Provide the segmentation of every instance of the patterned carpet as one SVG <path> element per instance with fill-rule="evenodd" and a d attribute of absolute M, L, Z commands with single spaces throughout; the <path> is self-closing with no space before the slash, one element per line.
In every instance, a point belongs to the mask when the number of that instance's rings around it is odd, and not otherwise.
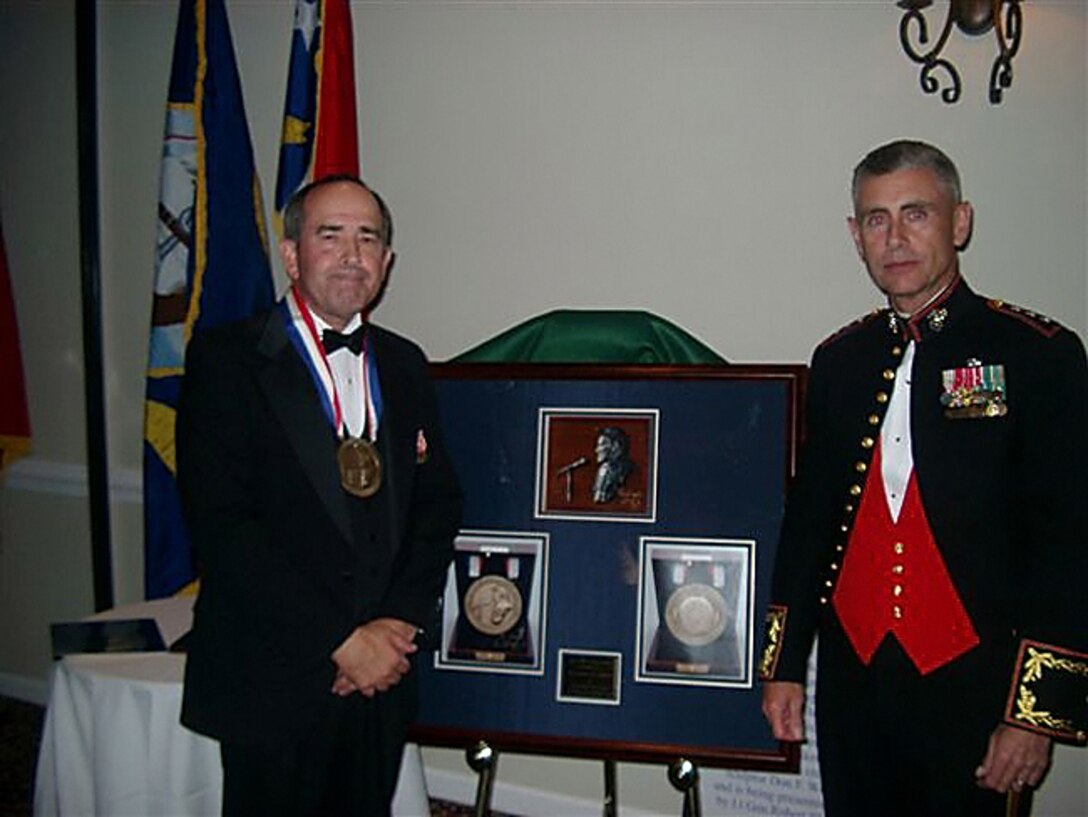
<path fill-rule="evenodd" d="M 9 698 L 0 697 L 0 817 L 31 817 L 34 772 L 44 717 L 44 708 Z M 431 817 L 463 817 L 473 814 L 473 808 L 469 806 L 431 799 Z M 493 817 L 503 817 L 498 813 L 493 811 Z"/>

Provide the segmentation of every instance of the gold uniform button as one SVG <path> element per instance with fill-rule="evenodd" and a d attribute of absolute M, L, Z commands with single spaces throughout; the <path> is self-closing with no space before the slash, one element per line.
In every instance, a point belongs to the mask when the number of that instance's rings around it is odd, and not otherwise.
<path fill-rule="evenodd" d="M 867 464 L 862 461 L 858 461 L 855 465 L 856 472 L 863 473 L 867 470 Z"/>
<path fill-rule="evenodd" d="M 896 575 L 902 575 L 904 572 L 904 566 L 900 564 L 892 566 L 892 573 Z"/>
<path fill-rule="evenodd" d="M 861 487 L 855 484 L 849 487 L 849 493 L 853 496 L 859 496 L 861 493 Z"/>
<path fill-rule="evenodd" d="M 893 595 L 897 597 L 902 596 L 903 589 L 901 585 L 895 585 L 893 588 Z"/>
<path fill-rule="evenodd" d="M 895 376 L 895 371 L 889 368 L 882 371 L 882 376 L 885 380 L 890 381 L 894 380 Z"/>
<path fill-rule="evenodd" d="M 903 350 L 901 346 L 895 346 L 892 350 L 892 355 L 897 357 L 901 355 Z"/>
<path fill-rule="evenodd" d="M 881 404 L 887 403 L 889 399 L 889 395 L 884 392 L 878 392 L 876 396 L 876 401 Z"/>
<path fill-rule="evenodd" d="M 880 416 L 873 414 L 868 417 L 868 424 L 875 426 L 879 425 L 880 421 Z"/>
<path fill-rule="evenodd" d="M 898 619 L 902 619 L 903 615 L 902 608 L 898 605 L 894 605 L 892 610 L 894 618 Z"/>
<path fill-rule="evenodd" d="M 830 567 L 832 571 L 838 571 L 839 567 L 840 566 L 836 563 L 832 563 Z"/>
<path fill-rule="evenodd" d="M 845 533 L 849 531 L 849 526 L 845 524 L 844 524 L 840 526 L 840 528 L 841 532 Z"/>
<path fill-rule="evenodd" d="M 849 503 L 845 505 L 844 509 L 847 514 L 851 513 L 855 510 L 853 505 Z"/>
<path fill-rule="evenodd" d="M 833 586 L 833 585 L 832 581 L 828 580 L 825 581 L 825 586 L 829 588 Z"/>
<path fill-rule="evenodd" d="M 836 550 L 837 552 L 841 552 L 844 550 L 844 546 L 840 544 L 836 546 Z"/>
<path fill-rule="evenodd" d="M 861 446 L 866 449 L 871 449 L 874 445 L 874 439 L 871 437 L 864 437 L 861 441 Z"/>
<path fill-rule="evenodd" d="M 821 597 L 820 600 L 820 604 L 822 605 L 826 605 L 828 601 L 826 597 Z"/>
<path fill-rule="evenodd" d="M 905 548 L 902 542 L 896 542 L 893 549 L 895 553 L 900 555 L 904 553 Z"/>

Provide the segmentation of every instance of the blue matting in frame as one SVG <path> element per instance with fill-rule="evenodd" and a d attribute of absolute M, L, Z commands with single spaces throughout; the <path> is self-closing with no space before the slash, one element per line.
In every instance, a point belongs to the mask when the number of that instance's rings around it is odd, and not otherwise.
<path fill-rule="evenodd" d="M 547 625 L 541 649 L 542 674 L 435 669 L 429 657 L 419 662 L 422 707 L 412 735 L 422 743 L 466 746 L 480 738 L 517 751 L 548 751 L 568 755 L 638 759 L 676 758 L 678 750 L 707 765 L 785 770 L 796 761 L 772 737 L 760 710 L 760 688 L 754 679 L 772 566 L 787 484 L 793 466 L 804 366 L 618 367 L 591 365 L 448 364 L 433 366 L 445 441 L 465 491 L 465 529 L 549 534 L 547 586 L 542 588 Z M 636 680 L 636 642 L 639 637 L 639 537 L 754 540 L 754 569 L 741 676 L 726 686 Z M 656 457 L 650 482 L 656 492 L 655 517 L 646 522 L 605 514 L 591 519 L 553 518 L 539 515 L 541 409 L 608 412 L 656 411 Z M 600 706 L 556 700 L 559 649 L 620 653 L 620 705 Z"/>

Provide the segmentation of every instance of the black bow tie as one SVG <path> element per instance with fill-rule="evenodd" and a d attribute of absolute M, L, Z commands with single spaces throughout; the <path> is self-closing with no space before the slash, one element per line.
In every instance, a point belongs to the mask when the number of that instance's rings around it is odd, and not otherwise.
<path fill-rule="evenodd" d="M 325 329 L 322 334 L 322 344 L 327 354 L 331 354 L 341 348 L 346 348 L 356 355 L 360 353 L 364 344 L 365 326 L 361 325 L 351 333 L 345 334 L 332 329 Z"/>

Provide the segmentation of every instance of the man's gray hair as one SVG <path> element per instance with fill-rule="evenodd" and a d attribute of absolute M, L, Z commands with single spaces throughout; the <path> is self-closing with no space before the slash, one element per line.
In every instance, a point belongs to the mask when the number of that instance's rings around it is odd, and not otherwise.
<path fill-rule="evenodd" d="M 284 209 L 283 220 L 283 231 L 284 239 L 297 242 L 301 236 L 305 202 L 310 193 L 322 187 L 338 183 L 347 183 L 354 184 L 371 194 L 378 204 L 381 222 L 379 229 L 379 238 L 386 247 L 391 247 L 393 236 L 393 225 L 391 213 L 382 197 L 372 188 L 356 176 L 348 174 L 333 174 L 311 182 L 298 190 L 292 195 Z"/>
<path fill-rule="evenodd" d="M 956 166 L 946 154 L 930 144 L 913 140 L 897 140 L 878 147 L 867 154 L 854 170 L 851 189 L 852 199 L 856 208 L 860 186 L 868 179 L 901 170 L 918 169 L 927 169 L 933 172 L 944 187 L 953 203 L 958 205 L 962 200 L 960 178 Z"/>

